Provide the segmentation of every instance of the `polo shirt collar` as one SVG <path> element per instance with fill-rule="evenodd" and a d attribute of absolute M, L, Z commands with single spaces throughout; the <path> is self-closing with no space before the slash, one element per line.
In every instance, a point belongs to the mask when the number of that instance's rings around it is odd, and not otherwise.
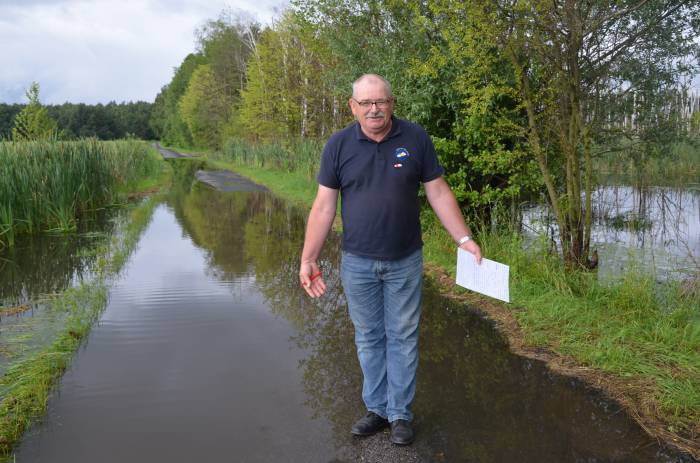
<path fill-rule="evenodd" d="M 390 132 L 383 138 L 382 142 L 401 134 L 401 125 L 399 119 L 392 115 L 391 117 L 392 125 Z M 360 124 L 356 120 L 355 124 L 355 128 L 356 136 L 358 140 L 374 141 L 370 139 L 362 132 Z"/>

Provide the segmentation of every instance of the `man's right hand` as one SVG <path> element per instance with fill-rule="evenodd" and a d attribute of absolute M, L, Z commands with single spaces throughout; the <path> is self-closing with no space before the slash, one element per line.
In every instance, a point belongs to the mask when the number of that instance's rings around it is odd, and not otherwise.
<path fill-rule="evenodd" d="M 320 270 L 316 262 L 302 262 L 300 268 L 299 275 L 300 283 L 307 293 L 307 294 L 313 298 L 320 297 L 325 293 L 326 285 L 324 281 Z"/>

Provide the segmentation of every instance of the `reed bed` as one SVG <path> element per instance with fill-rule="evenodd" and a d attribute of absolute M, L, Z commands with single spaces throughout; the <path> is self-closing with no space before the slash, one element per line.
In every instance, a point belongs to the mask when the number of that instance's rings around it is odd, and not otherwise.
<path fill-rule="evenodd" d="M 117 202 L 120 194 L 144 178 L 156 176 L 160 171 L 160 160 L 146 143 L 134 140 L 112 141 L 99 141 L 94 138 L 75 141 L 0 142 L 0 245 L 13 245 L 16 234 L 49 231 L 63 232 L 75 230 L 79 219 L 88 212 Z"/>
<path fill-rule="evenodd" d="M 606 154 L 594 160 L 594 171 L 598 173 L 599 180 L 604 184 L 618 184 L 623 183 L 637 185 L 671 186 L 680 185 L 697 185 L 700 177 L 700 138 L 688 141 L 678 142 L 670 146 L 668 155 L 645 156 L 641 158 L 630 149 Z"/>

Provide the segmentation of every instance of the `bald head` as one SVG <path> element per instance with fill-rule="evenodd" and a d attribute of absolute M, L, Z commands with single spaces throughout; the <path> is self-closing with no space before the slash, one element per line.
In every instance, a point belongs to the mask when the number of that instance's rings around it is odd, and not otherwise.
<path fill-rule="evenodd" d="M 390 83 L 386 79 L 379 75 L 375 74 L 364 74 L 354 81 L 352 85 L 352 94 L 353 98 L 356 98 L 358 93 L 358 89 L 363 86 L 368 85 L 374 85 L 381 84 L 384 86 L 386 93 L 387 98 L 393 97 Z"/>

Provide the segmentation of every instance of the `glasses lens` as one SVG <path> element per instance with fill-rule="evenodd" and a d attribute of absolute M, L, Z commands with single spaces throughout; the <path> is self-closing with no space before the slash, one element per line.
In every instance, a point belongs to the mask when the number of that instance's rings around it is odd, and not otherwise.
<path fill-rule="evenodd" d="M 377 100 L 373 101 L 369 100 L 362 100 L 364 101 L 359 101 L 358 104 L 364 109 L 368 109 L 374 104 L 379 108 L 384 109 L 389 106 L 389 101 L 387 100 Z"/>

